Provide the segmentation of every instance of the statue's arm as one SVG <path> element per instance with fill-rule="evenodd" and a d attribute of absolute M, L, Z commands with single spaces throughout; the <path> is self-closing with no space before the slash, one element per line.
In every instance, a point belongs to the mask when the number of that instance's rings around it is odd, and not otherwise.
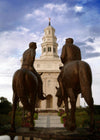
<path fill-rule="evenodd" d="M 79 47 L 79 60 L 81 60 L 82 59 L 81 55 L 81 51 Z"/>
<path fill-rule="evenodd" d="M 33 50 L 32 48 L 31 52 L 31 56 L 33 60 L 34 63 L 36 53 L 34 48 Z"/>
<path fill-rule="evenodd" d="M 66 62 L 65 61 L 65 55 L 67 58 L 66 53 L 65 46 L 63 46 L 60 58 L 61 58 L 62 63 Z"/>

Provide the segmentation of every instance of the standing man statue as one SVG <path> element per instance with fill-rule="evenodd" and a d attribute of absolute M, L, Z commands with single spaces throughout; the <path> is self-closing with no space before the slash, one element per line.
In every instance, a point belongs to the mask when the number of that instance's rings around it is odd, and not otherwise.
<path fill-rule="evenodd" d="M 73 44 L 74 40 L 71 38 L 67 38 L 65 44 L 62 49 L 61 56 L 60 57 L 63 64 L 64 65 L 72 61 L 79 60 L 81 60 L 81 53 L 80 48 Z M 63 67 L 60 67 L 61 71 L 58 77 L 58 79 L 59 85 L 61 89 L 62 95 L 57 95 L 59 96 L 63 96 L 64 95 L 64 91 L 62 83 L 62 75 Z"/>
<path fill-rule="evenodd" d="M 37 45 L 36 44 L 35 42 L 30 42 L 29 44 L 29 48 L 26 50 L 25 51 L 23 54 L 22 68 L 21 66 L 22 69 L 27 69 L 34 73 L 36 76 L 38 80 L 39 85 L 38 83 L 39 86 L 38 87 L 38 98 L 42 100 L 46 99 L 47 98 L 43 96 L 43 85 L 42 80 L 40 76 L 36 70 L 35 69 L 33 65 L 34 65 L 35 58 Z"/>

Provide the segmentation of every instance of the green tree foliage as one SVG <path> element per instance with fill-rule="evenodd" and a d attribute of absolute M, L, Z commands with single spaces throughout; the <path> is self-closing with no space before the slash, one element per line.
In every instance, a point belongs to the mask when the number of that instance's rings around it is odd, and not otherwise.
<path fill-rule="evenodd" d="M 0 114 L 8 114 L 12 109 L 12 104 L 6 99 L 8 98 L 2 97 L 0 97 Z"/>

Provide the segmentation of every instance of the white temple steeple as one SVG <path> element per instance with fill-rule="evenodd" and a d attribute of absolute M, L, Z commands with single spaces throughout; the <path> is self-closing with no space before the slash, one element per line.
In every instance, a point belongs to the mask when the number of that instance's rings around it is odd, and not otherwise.
<path fill-rule="evenodd" d="M 42 50 L 42 55 L 40 57 L 41 59 L 48 58 L 58 58 L 58 53 L 57 49 L 58 45 L 56 41 L 57 41 L 57 39 L 55 35 L 55 29 L 51 26 L 51 22 L 49 17 L 49 23 L 48 28 L 47 26 L 44 30 L 44 34 L 45 33 L 42 39 L 43 43 L 41 44 Z"/>

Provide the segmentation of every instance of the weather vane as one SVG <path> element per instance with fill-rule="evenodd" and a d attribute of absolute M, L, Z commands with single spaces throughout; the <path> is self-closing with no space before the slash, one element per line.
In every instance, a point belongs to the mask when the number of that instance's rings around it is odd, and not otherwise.
<path fill-rule="evenodd" d="M 51 18 L 49 18 L 49 27 L 51 24 Z"/>

